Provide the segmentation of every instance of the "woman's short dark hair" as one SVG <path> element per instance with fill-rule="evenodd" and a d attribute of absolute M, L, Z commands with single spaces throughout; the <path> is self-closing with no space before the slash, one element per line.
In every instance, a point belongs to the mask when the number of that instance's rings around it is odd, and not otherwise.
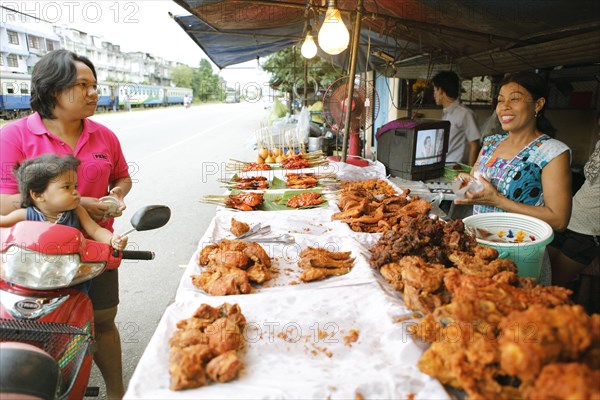
<path fill-rule="evenodd" d="M 48 53 L 39 60 L 35 65 L 32 72 L 31 85 L 31 100 L 30 98 L 31 109 L 38 112 L 42 118 L 51 119 L 56 118 L 53 112 L 56 105 L 56 97 L 59 93 L 75 84 L 77 75 L 75 63 L 78 61 L 83 63 L 91 69 L 95 79 L 97 79 L 97 75 L 94 67 L 91 61 L 85 57 L 64 49 L 60 49 Z"/>
<path fill-rule="evenodd" d="M 500 84 L 501 87 L 509 83 L 515 83 L 526 89 L 532 96 L 534 102 L 543 97 L 546 101 L 541 109 L 537 112 L 536 123 L 536 127 L 539 131 L 548 135 L 554 137 L 556 130 L 552 124 L 544 115 L 548 98 L 548 88 L 545 79 L 536 73 L 528 71 L 526 71 L 509 74 L 504 77 Z"/>
<path fill-rule="evenodd" d="M 436 87 L 441 88 L 446 94 L 448 96 L 455 99 L 459 98 L 460 90 L 460 81 L 458 76 L 455 72 L 451 71 L 441 71 L 435 75 L 432 79 L 432 84 Z"/>
<path fill-rule="evenodd" d="M 66 171 L 72 171 L 76 172 L 81 160 L 69 154 L 63 157 L 48 153 L 35 158 L 25 160 L 15 166 L 14 172 L 17 179 L 21 196 L 21 207 L 25 208 L 34 205 L 31 193 L 41 193 L 45 191 L 51 181 Z"/>

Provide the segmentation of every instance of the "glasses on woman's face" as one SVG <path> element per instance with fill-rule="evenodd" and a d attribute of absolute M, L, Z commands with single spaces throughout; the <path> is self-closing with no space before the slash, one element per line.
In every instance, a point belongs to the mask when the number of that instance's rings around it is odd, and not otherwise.
<path fill-rule="evenodd" d="M 77 90 L 78 89 L 82 91 L 84 95 L 92 96 L 93 95 L 97 95 L 97 88 L 98 86 L 96 82 L 88 83 L 90 82 L 76 82 L 72 87 L 72 88 Z"/>

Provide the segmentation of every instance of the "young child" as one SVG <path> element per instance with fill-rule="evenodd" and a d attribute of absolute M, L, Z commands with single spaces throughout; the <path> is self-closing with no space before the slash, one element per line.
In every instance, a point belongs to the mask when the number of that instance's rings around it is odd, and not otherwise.
<path fill-rule="evenodd" d="M 69 155 L 62 157 L 52 154 L 46 154 L 33 159 L 26 160 L 15 167 L 15 174 L 17 178 L 21 195 L 21 208 L 5 216 L 0 216 L 0 227 L 12 226 L 18 222 L 26 220 L 39 221 L 45 221 L 73 227 L 83 231 L 94 240 L 111 245 L 114 249 L 123 250 L 126 246 L 128 238 L 119 236 L 100 226 L 94 221 L 80 204 L 80 195 L 77 189 L 77 168 L 81 162 L 76 158 Z"/>

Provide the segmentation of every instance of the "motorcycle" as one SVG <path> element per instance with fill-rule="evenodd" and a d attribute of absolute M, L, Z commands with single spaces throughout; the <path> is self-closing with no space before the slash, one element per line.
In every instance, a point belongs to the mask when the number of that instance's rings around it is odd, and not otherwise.
<path fill-rule="evenodd" d="M 0 398 L 31 396 L 46 399 L 80 399 L 84 397 L 91 372 L 93 349 L 93 306 L 88 296 L 74 287 L 96 277 L 105 271 L 117 268 L 123 259 L 148 260 L 154 259 L 154 253 L 150 251 L 113 250 L 110 245 L 86 239 L 80 231 L 72 227 L 35 221 L 23 221 L 0 231 Z M 155 229 L 164 226 L 170 219 L 170 209 L 165 206 L 146 206 L 136 212 L 131 219 L 132 229 L 125 233 Z"/>

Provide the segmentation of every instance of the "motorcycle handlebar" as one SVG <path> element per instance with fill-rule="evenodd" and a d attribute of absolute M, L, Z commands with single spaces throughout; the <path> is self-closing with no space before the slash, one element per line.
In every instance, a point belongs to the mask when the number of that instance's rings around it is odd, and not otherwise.
<path fill-rule="evenodd" d="M 129 250 L 126 250 L 122 251 L 122 259 L 139 260 L 153 260 L 155 256 L 155 253 L 151 251 L 141 251 Z"/>

